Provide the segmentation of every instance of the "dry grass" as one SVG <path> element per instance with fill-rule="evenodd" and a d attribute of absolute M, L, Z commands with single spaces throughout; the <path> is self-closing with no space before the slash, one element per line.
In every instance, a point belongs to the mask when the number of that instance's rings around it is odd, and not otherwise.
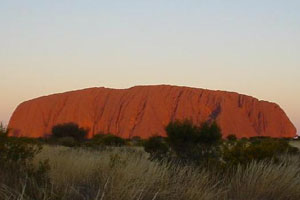
<path fill-rule="evenodd" d="M 300 199 L 300 191 L 299 166 L 295 165 L 283 164 L 275 165 L 269 162 L 265 162 L 257 163 L 253 162 L 245 170 L 239 167 L 237 171 L 233 176 L 228 184 L 229 188 L 228 195 L 229 199 L 252 200 L 276 200 Z"/>
<path fill-rule="evenodd" d="M 52 183 L 55 187 L 55 190 L 65 194 L 70 199 L 106 199 L 110 200 L 147 199 L 192 199 L 203 199 L 207 200 L 219 198 L 225 191 L 217 187 L 219 182 L 211 178 L 210 174 L 205 171 L 196 171 L 188 167 L 174 167 L 167 164 L 161 164 L 154 162 L 148 160 L 148 155 L 139 149 L 127 148 L 114 148 L 103 151 L 97 152 L 80 149 L 70 149 L 63 147 L 45 147 L 42 153 L 38 155 L 37 160 L 49 158 L 51 167 L 50 175 Z M 68 191 L 58 191 L 62 188 Z"/>
<path fill-rule="evenodd" d="M 55 147 L 45 146 L 43 150 L 36 158 L 36 164 L 40 160 L 49 159 L 51 167 L 50 174 L 50 185 L 45 189 L 41 189 L 42 199 L 70 199 L 75 200 L 79 199 L 118 200 L 300 200 L 300 156 L 283 156 L 281 164 L 276 164 L 269 162 L 252 163 L 246 168 L 239 167 L 236 171 L 223 175 L 189 167 L 179 166 L 172 166 L 169 164 L 161 164 L 154 162 L 148 160 L 148 156 L 142 149 L 136 148 L 114 148 L 98 151 L 89 151 L 85 149 L 78 149 L 63 147 Z M 22 195 L 22 190 L 11 189 L 0 183 L 0 199 L 30 199 L 26 195 Z"/>
<path fill-rule="evenodd" d="M 290 141 L 290 145 L 298 148 L 299 150 L 300 148 L 300 140 L 293 140 L 295 141 Z"/>

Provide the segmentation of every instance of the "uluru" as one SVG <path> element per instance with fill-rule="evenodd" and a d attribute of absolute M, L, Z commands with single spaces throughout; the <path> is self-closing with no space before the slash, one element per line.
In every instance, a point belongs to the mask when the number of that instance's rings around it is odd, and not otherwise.
<path fill-rule="evenodd" d="M 138 86 L 127 89 L 92 88 L 50 95 L 41 97 L 21 103 L 14 112 L 10 120 L 8 127 L 12 130 L 10 135 L 29 137 L 44 137 L 50 134 L 53 126 L 62 123 L 73 122 L 81 126 L 89 129 L 88 137 L 90 138 L 97 133 L 110 133 L 125 138 L 130 138 L 134 136 L 138 136 L 142 138 L 147 138 L 153 135 L 166 136 L 164 128 L 170 121 L 188 119 L 196 124 L 200 124 L 206 121 L 216 121 L 222 129 L 223 138 L 230 134 L 234 134 L 238 137 L 268 136 L 275 137 L 294 137 L 296 134 L 296 129 L 280 106 L 274 103 L 259 100 L 252 97 L 232 92 L 218 91 L 186 87 L 182 87 L 165 85 L 158 85 L 156 86 Z"/>

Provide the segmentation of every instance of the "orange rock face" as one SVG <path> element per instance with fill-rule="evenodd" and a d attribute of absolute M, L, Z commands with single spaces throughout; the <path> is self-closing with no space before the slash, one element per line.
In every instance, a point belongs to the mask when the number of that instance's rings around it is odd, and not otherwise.
<path fill-rule="evenodd" d="M 229 134 L 235 134 L 239 137 L 266 136 L 277 137 L 294 137 L 296 134 L 296 129 L 281 108 L 276 104 L 264 101 L 260 101 L 252 97 L 230 92 L 218 91 L 213 91 L 193 88 L 161 85 L 162 86 L 139 86 L 128 89 L 93 88 L 69 92 L 42 97 L 25 102 L 19 105 L 13 114 L 9 123 L 9 126 L 12 130 L 11 134 L 16 136 L 37 137 L 42 137 L 51 133 L 51 128 L 57 124 L 69 122 L 74 122 L 82 126 L 90 129 L 88 136 L 91 137 L 99 132 L 110 133 L 126 138 L 137 136 L 147 138 L 155 134 L 165 136 L 164 128 L 170 121 L 178 119 L 178 120 L 189 119 L 195 123 L 199 124 L 207 120 L 216 120 L 222 129 L 224 138 Z"/>

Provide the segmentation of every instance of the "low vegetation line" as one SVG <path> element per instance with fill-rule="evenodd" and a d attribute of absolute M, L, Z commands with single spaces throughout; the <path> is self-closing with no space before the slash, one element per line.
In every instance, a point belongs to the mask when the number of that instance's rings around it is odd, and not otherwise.
<path fill-rule="evenodd" d="M 15 199 L 22 200 L 48 199 L 53 200 L 150 200 L 272 200 L 300 200 L 300 155 L 297 147 L 298 141 L 291 141 L 287 139 L 264 138 L 260 137 L 237 139 L 233 134 L 222 140 L 220 127 L 213 122 L 194 125 L 189 120 L 172 122 L 166 127 L 167 137 L 153 136 L 146 140 L 136 137 L 127 140 L 105 133 L 100 133 L 90 140 L 85 139 L 86 130 L 73 123 L 62 124 L 53 128 L 51 137 L 37 139 L 8 137 L 9 130 L 0 124 L 0 199 L 7 200 Z"/>

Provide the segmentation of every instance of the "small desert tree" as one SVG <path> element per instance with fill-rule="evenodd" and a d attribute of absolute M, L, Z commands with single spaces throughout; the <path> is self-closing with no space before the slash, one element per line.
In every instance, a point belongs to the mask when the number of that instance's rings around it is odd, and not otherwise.
<path fill-rule="evenodd" d="M 179 159 L 183 161 L 198 163 L 205 161 L 211 160 L 217 158 L 219 153 L 219 146 L 222 136 L 221 131 L 219 127 L 215 122 L 211 123 L 206 122 L 199 126 L 194 125 L 190 120 L 186 120 L 184 121 L 177 121 L 169 123 L 166 129 L 168 140 L 170 144 L 171 148 L 176 154 Z"/>
<path fill-rule="evenodd" d="M 83 128 L 74 123 L 66 123 L 62 124 L 59 124 L 53 127 L 52 130 L 52 137 L 57 138 L 64 138 L 69 137 L 73 138 L 78 142 L 83 141 L 87 135 L 88 131 L 88 129 Z"/>

